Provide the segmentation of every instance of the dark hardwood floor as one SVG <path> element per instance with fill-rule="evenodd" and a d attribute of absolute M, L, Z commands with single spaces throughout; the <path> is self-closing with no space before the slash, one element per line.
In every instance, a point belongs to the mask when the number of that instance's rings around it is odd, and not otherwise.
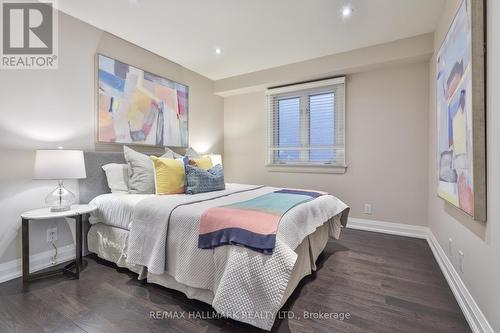
<path fill-rule="evenodd" d="M 283 316 L 296 317 L 276 321 L 273 331 L 284 332 L 471 332 L 469 327 L 426 242 L 421 240 L 347 229 L 343 233 L 340 241 L 331 241 L 319 259 L 319 271 L 303 280 L 283 309 Z M 189 314 L 197 313 L 206 317 L 212 313 L 212 307 L 201 302 L 187 299 L 182 293 L 151 284 L 143 284 L 136 279 L 136 275 L 94 257 L 86 257 L 88 265 L 80 276 L 80 280 L 71 280 L 62 276 L 32 282 L 27 290 L 23 292 L 21 278 L 0 284 L 0 332 L 252 332 L 260 330 L 233 320 L 190 318 Z M 332 318 L 303 319 L 304 311 L 311 313 L 333 313 L 350 315 L 343 320 Z M 150 319 L 151 311 L 165 311 L 186 318 Z"/>

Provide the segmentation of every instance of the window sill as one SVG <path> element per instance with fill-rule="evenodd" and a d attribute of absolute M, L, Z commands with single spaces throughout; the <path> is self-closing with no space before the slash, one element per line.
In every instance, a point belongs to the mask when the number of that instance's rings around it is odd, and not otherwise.
<path fill-rule="evenodd" d="M 298 173 L 304 173 L 327 174 L 342 174 L 346 173 L 347 166 L 341 166 L 319 165 L 304 165 L 282 164 L 267 164 L 266 168 L 268 172 Z"/>

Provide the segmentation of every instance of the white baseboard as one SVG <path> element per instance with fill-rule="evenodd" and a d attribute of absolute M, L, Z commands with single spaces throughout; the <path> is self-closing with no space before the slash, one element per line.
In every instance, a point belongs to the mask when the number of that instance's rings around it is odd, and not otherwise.
<path fill-rule="evenodd" d="M 461 278 L 435 237 L 431 229 L 427 227 L 401 224 L 372 220 L 356 218 L 349 218 L 347 227 L 353 229 L 383 233 L 408 237 L 426 239 L 439 266 L 473 332 L 478 333 L 494 333 L 493 329 L 482 312 Z"/>
<path fill-rule="evenodd" d="M 13 279 L 17 278 L 22 276 L 22 259 L 17 259 L 1 264 L 0 265 L 0 283 Z M 30 256 L 30 272 L 35 272 L 52 266 L 51 261 L 54 252 L 55 251 L 51 250 L 36 254 Z M 75 258 L 75 249 L 74 245 L 69 245 L 58 248 L 58 252 L 57 261 L 59 263 L 63 262 L 68 261 Z"/>
<path fill-rule="evenodd" d="M 439 265 L 468 322 L 473 332 L 488 333 L 495 333 L 493 329 L 482 312 L 461 278 L 459 274 L 455 269 L 443 249 L 440 245 L 431 230 L 427 240 L 435 258 Z"/>
<path fill-rule="evenodd" d="M 383 233 L 415 238 L 427 239 L 427 236 L 431 230 L 428 227 L 386 222 L 365 219 L 357 218 L 349 218 L 347 227 L 353 229 Z"/>

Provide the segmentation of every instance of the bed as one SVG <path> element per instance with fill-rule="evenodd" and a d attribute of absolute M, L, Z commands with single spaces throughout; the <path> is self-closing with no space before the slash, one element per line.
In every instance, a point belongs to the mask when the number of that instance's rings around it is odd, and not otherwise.
<path fill-rule="evenodd" d="M 316 260 L 325 247 L 330 238 L 339 239 L 342 227 L 346 225 L 349 208 L 340 200 L 330 195 L 323 195 L 292 208 L 283 215 L 279 224 L 274 251 L 269 256 L 245 247 L 230 245 L 207 249 L 198 248 L 200 218 L 207 209 L 228 205 L 258 197 L 279 190 L 273 187 L 237 184 L 227 184 L 225 190 L 191 195 L 182 194 L 163 196 L 143 194 L 110 193 L 101 166 L 107 163 L 125 163 L 122 153 L 84 153 L 88 179 L 80 180 L 80 202 L 95 204 L 98 208 L 89 218 L 90 227 L 87 233 L 88 251 L 102 258 L 139 274 L 140 279 L 182 292 L 188 297 L 208 303 L 219 313 L 227 317 L 267 330 L 271 329 L 279 310 L 290 296 L 302 278 L 316 270 Z"/>

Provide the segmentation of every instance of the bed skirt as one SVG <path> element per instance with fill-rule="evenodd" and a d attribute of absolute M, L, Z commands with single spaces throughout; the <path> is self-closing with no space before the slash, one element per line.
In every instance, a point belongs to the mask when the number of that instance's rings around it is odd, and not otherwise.
<path fill-rule="evenodd" d="M 126 257 L 129 231 L 99 223 L 91 226 L 87 236 L 88 248 L 89 251 L 96 254 L 100 258 L 114 263 L 119 267 L 126 268 L 133 272 L 139 274 L 139 278 L 147 278 L 148 282 L 153 283 L 182 292 L 189 298 L 198 300 L 207 303 L 211 305 L 214 297 L 213 291 L 206 289 L 194 288 L 178 282 L 173 277 L 168 274 L 157 275 L 147 272 L 142 266 L 132 265 L 126 262 Z M 317 269 L 316 265 L 316 261 L 318 257 L 324 249 L 331 235 L 340 233 L 340 226 L 332 219 L 325 223 L 304 239 L 295 250 L 298 256 L 281 303 L 281 307 L 286 302 L 302 279 Z"/>

